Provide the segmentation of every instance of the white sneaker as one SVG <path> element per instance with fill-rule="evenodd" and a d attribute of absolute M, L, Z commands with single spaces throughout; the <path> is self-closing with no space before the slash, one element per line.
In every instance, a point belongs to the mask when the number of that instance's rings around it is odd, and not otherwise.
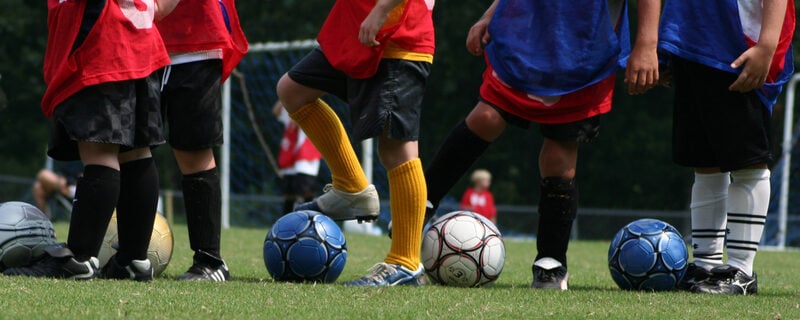
<path fill-rule="evenodd" d="M 332 184 L 327 184 L 323 190 L 324 194 L 314 200 L 295 206 L 294 210 L 311 210 L 318 211 L 328 216 L 333 220 L 346 220 L 371 221 L 377 219 L 380 210 L 379 197 L 374 185 L 370 184 L 362 191 L 355 193 L 349 193 L 335 189 Z"/>

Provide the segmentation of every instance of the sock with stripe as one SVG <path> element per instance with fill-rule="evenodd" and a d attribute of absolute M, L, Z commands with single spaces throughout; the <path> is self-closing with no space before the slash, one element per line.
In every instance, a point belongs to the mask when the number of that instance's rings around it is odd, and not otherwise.
<path fill-rule="evenodd" d="M 695 173 L 692 188 L 690 208 L 691 214 L 693 259 L 696 266 L 709 270 L 714 267 L 722 264 L 726 230 L 728 192 L 730 183 L 730 176 L 728 172 L 707 174 Z"/>
<path fill-rule="evenodd" d="M 344 128 L 336 113 L 320 98 L 315 101 L 302 107 L 289 115 L 312 141 L 314 145 L 320 152 L 331 170 L 333 187 L 338 190 L 353 193 L 362 191 L 368 186 L 368 182 Z"/>
<path fill-rule="evenodd" d="M 391 217 L 393 222 L 391 250 L 385 260 L 386 263 L 399 264 L 411 270 L 418 270 L 420 259 L 421 235 L 424 222 L 424 216 L 426 200 L 426 191 L 425 180 L 420 160 L 417 158 L 404 163 L 388 171 L 388 176 L 390 191 L 390 199 Z"/>
<path fill-rule="evenodd" d="M 727 223 L 729 231 L 727 243 L 728 264 L 738 268 L 747 274 L 752 276 L 753 264 L 759 245 L 764 228 L 770 197 L 770 171 L 766 169 L 746 169 L 732 172 L 732 182 L 729 189 Z"/>

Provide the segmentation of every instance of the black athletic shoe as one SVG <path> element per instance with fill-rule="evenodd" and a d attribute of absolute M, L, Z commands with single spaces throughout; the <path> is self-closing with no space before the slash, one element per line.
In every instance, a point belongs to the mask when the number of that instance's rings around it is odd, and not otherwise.
<path fill-rule="evenodd" d="M 552 258 L 542 258 L 534 262 L 532 269 L 533 277 L 532 288 L 549 289 L 568 290 L 568 281 L 569 275 L 566 267 L 564 266 L 558 261 Z"/>
<path fill-rule="evenodd" d="M 687 272 L 682 280 L 676 287 L 680 290 L 691 291 L 692 287 L 709 279 L 712 275 L 709 271 L 704 268 L 698 266 L 693 263 L 690 263 L 687 268 Z"/>
<path fill-rule="evenodd" d="M 757 283 L 757 277 L 754 271 L 752 277 L 747 275 L 738 268 L 728 265 L 722 265 L 714 268 L 710 271 L 712 275 L 709 279 L 692 287 L 692 291 L 698 293 L 718 294 L 737 295 L 748 295 L 757 294 L 758 290 Z"/>
<path fill-rule="evenodd" d="M 22 276 L 39 277 L 62 278 L 78 280 L 89 280 L 99 277 L 99 272 L 98 268 L 99 262 L 97 258 L 92 257 L 87 261 L 82 262 L 75 260 L 73 252 L 63 244 L 56 244 L 45 248 L 45 254 L 28 266 L 24 267 L 12 268 L 6 269 L 3 274 L 9 276 Z"/>
<path fill-rule="evenodd" d="M 117 260 L 117 256 L 115 253 L 109 260 L 102 270 L 101 277 L 107 279 L 133 280 L 135 281 L 148 282 L 154 279 L 152 264 L 148 259 L 140 260 L 133 260 L 126 266 L 121 266 Z"/>
<path fill-rule="evenodd" d="M 194 257 L 194 264 L 183 274 L 177 277 L 178 280 L 191 281 L 207 281 L 222 282 L 230 280 L 230 275 L 229 270 L 226 264 L 223 260 L 203 251 L 197 251 Z"/>

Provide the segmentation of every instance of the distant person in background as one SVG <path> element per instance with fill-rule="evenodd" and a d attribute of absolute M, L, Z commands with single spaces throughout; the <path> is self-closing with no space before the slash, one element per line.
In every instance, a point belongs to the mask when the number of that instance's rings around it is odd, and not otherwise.
<path fill-rule="evenodd" d="M 663 12 L 659 48 L 668 54 L 675 87 L 673 126 L 673 159 L 677 164 L 695 169 L 690 204 L 693 260 L 679 288 L 700 293 L 738 295 L 750 295 L 758 292 L 757 279 L 753 266 L 765 224 L 770 197 L 771 127 L 772 109 L 784 85 L 792 76 L 793 64 L 791 43 L 795 28 L 796 15 L 792 1 L 666 1 Z M 727 249 L 727 263 L 723 262 L 723 248 Z"/>
<path fill-rule="evenodd" d="M 213 149 L 223 144 L 223 132 L 221 98 L 221 83 L 226 80 L 247 50 L 247 42 L 240 26 L 234 0 L 200 0 L 181 2 L 166 20 L 160 21 L 157 25 L 171 58 L 171 64 L 166 68 L 162 90 L 162 109 L 169 142 L 180 170 L 190 247 L 194 251 L 193 263 L 186 272 L 178 276 L 178 280 L 225 281 L 230 279 L 229 269 L 221 255 L 221 186 Z"/>
<path fill-rule="evenodd" d="M 317 185 L 316 180 L 320 166 L 321 154 L 298 126 L 291 119 L 279 100 L 273 107 L 273 113 L 285 127 L 283 137 L 281 141 L 278 163 L 282 180 L 282 190 L 284 198 L 282 213 L 285 214 L 293 211 L 295 205 L 299 198 L 306 202 L 313 200 L 315 190 Z"/>
<path fill-rule="evenodd" d="M 83 170 L 83 166 L 80 161 L 55 161 L 52 171 L 45 168 L 40 170 L 36 176 L 36 180 L 32 188 L 32 191 L 37 207 L 50 218 L 52 218 L 48 202 L 51 198 L 57 194 L 62 195 L 71 202 L 75 195 L 76 187 L 78 179 L 82 176 Z"/>
<path fill-rule="evenodd" d="M 492 177 L 490 171 L 483 169 L 478 169 L 473 172 L 471 176 L 471 187 L 467 188 L 462 197 L 460 205 L 461 209 L 475 212 L 485 217 L 494 223 L 496 223 L 496 209 L 493 194 L 489 189 Z"/>

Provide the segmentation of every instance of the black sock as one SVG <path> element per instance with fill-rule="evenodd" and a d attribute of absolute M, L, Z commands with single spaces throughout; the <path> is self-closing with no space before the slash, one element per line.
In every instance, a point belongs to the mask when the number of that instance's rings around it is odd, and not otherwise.
<path fill-rule="evenodd" d="M 438 207 L 440 201 L 486 150 L 491 143 L 482 139 L 469 129 L 464 120 L 452 129 L 445 141 L 440 147 L 436 154 L 425 170 L 425 177 L 427 188 L 428 199 L 434 205 L 434 209 Z M 429 214 L 433 214 L 436 210 L 428 210 Z M 425 221 L 432 217 L 426 216 Z"/>
<path fill-rule="evenodd" d="M 216 167 L 209 170 L 183 176 L 182 182 L 185 208 L 191 249 L 195 251 L 195 257 L 199 256 L 197 251 L 201 250 L 215 257 L 220 258 L 221 210 L 221 203 L 220 182 Z"/>
<path fill-rule="evenodd" d="M 112 214 L 116 205 L 120 190 L 120 172 L 109 167 L 98 165 L 86 165 L 82 176 L 77 183 L 76 192 L 73 202 L 68 238 L 68 246 L 72 251 L 77 261 L 85 261 L 98 255 L 104 237 Z"/>
<path fill-rule="evenodd" d="M 131 260 L 143 260 L 147 258 L 147 252 L 152 232 L 158 203 L 159 187 L 159 178 L 156 166 L 153 158 L 145 158 L 121 164 L 120 177 L 120 193 L 117 208 L 117 220 L 119 240 L 119 249 L 117 253 L 117 262 L 124 266 L 129 264 Z"/>
<path fill-rule="evenodd" d="M 567 260 L 566 256 L 573 222 L 577 214 L 578 192 L 574 179 L 568 179 L 560 177 L 544 177 L 541 184 L 541 196 L 539 206 L 539 221 L 537 237 L 537 259 L 548 257 L 558 260 L 563 266 L 567 267 Z"/>

